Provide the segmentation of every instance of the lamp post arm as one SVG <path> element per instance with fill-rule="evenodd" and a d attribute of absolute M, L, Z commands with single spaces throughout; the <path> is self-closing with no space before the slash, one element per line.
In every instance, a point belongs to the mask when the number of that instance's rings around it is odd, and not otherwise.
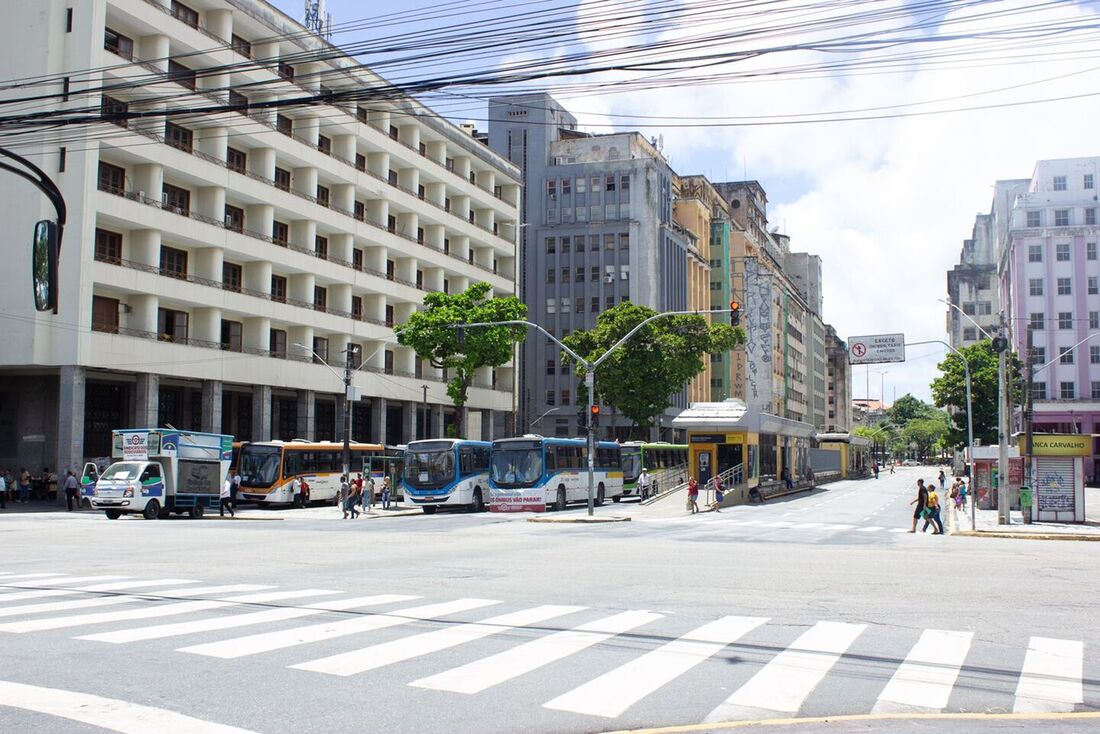
<path fill-rule="evenodd" d="M 647 318 L 638 324 L 608 349 L 605 353 L 595 360 L 592 367 L 596 368 L 615 351 L 644 327 L 651 322 L 655 320 L 671 316 L 682 315 L 725 313 L 730 313 L 732 309 L 712 309 L 708 310 L 695 310 L 664 312 L 656 314 Z"/>
<path fill-rule="evenodd" d="M 316 360 L 323 364 L 342 384 L 345 380 L 344 376 L 340 375 L 333 367 L 312 349 L 300 343 L 296 343 L 293 345 L 311 353 Z"/>
<path fill-rule="evenodd" d="M 974 320 L 971 316 L 967 314 L 957 305 L 946 299 L 936 299 L 959 312 L 962 316 L 972 323 L 985 337 L 992 340 L 993 336 Z"/>
<path fill-rule="evenodd" d="M 508 320 L 510 321 L 488 322 L 483 322 L 463 324 L 453 324 L 452 328 L 463 327 L 461 328 L 484 327 L 511 325 L 520 325 L 535 329 L 554 342 L 572 358 L 582 365 L 587 369 L 589 365 L 588 361 L 584 359 L 541 326 L 535 323 L 523 320 Z"/>

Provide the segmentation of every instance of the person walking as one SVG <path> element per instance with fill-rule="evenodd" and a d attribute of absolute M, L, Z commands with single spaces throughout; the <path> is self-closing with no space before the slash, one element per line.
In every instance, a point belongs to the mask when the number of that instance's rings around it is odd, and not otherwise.
<path fill-rule="evenodd" d="M 938 476 L 938 481 L 940 489 L 940 493 L 944 491 L 945 487 L 946 476 L 943 470 L 941 469 Z"/>
<path fill-rule="evenodd" d="M 227 508 L 230 516 L 234 518 L 235 514 L 231 499 L 232 495 L 232 476 L 227 473 L 225 480 L 222 485 L 220 493 L 219 516 L 223 517 Z"/>
<path fill-rule="evenodd" d="M 390 505 L 391 487 L 390 476 L 383 477 L 381 492 L 382 496 L 382 509 L 389 509 Z"/>
<path fill-rule="evenodd" d="M 687 488 L 688 494 L 688 508 L 692 514 L 696 514 L 700 511 L 697 503 L 699 491 L 698 481 L 693 477 L 689 479 Z"/>
<path fill-rule="evenodd" d="M 878 479 L 880 470 L 877 462 L 876 461 L 873 465 L 873 471 L 874 477 L 876 480 Z"/>
<path fill-rule="evenodd" d="M 79 494 L 79 483 L 73 471 L 68 469 L 64 483 L 64 489 L 67 508 L 67 511 L 73 511 L 75 501 L 76 507 L 79 511 L 81 504 Z"/>
<path fill-rule="evenodd" d="M 343 513 L 343 519 L 347 519 L 349 517 L 348 506 L 348 501 L 350 494 L 350 486 L 347 475 L 341 475 L 340 482 L 340 486 L 338 496 L 338 501 Z"/>
<path fill-rule="evenodd" d="M 18 501 L 21 503 L 28 503 L 30 499 L 30 484 L 31 480 L 29 472 L 24 466 L 20 468 L 18 483 Z"/>
<path fill-rule="evenodd" d="M 909 503 L 911 505 L 916 504 L 916 508 L 914 511 L 910 533 L 915 533 L 918 520 L 926 516 L 925 512 L 927 507 L 928 492 L 924 484 L 924 479 L 917 479 L 917 497 Z"/>
<path fill-rule="evenodd" d="M 935 487 L 931 486 L 927 493 L 927 511 L 924 524 L 922 528 L 922 533 L 927 530 L 929 523 L 933 525 L 933 534 L 944 535 L 943 526 L 940 517 L 940 502 L 939 495 L 936 491 Z"/>
<path fill-rule="evenodd" d="M 352 519 L 358 518 L 359 514 L 358 505 L 360 504 L 362 497 L 358 482 L 352 481 L 349 486 L 349 491 L 346 510 L 349 512 Z"/>
<path fill-rule="evenodd" d="M 236 508 L 242 482 L 242 478 L 239 471 L 236 471 L 232 477 L 231 498 L 231 502 L 234 509 Z"/>
<path fill-rule="evenodd" d="M 6 509 L 7 483 L 4 470 L 0 468 L 0 509 Z"/>
<path fill-rule="evenodd" d="M 376 489 L 376 485 L 373 476 L 369 475 L 365 478 L 364 496 L 365 510 L 369 507 L 373 507 Z"/>
<path fill-rule="evenodd" d="M 966 508 L 968 496 L 968 492 L 966 483 L 963 477 L 959 476 L 957 479 L 959 490 L 959 500 L 960 506 L 963 511 L 966 511 Z"/>
<path fill-rule="evenodd" d="M 639 488 L 641 501 L 644 501 L 648 499 L 649 495 L 651 479 L 646 468 L 643 468 L 637 482 Z"/>
<path fill-rule="evenodd" d="M 712 480 L 713 484 L 714 498 L 712 505 L 712 510 L 715 512 L 720 512 L 720 508 L 723 497 L 723 487 L 719 476 L 715 475 Z"/>

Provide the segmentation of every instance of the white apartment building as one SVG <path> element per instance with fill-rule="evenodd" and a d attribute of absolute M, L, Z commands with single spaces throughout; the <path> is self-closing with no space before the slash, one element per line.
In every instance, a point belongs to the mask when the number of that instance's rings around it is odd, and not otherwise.
<path fill-rule="evenodd" d="M 54 216 L 43 196 L 24 181 L 5 175 L 0 220 L 5 241 L 18 244 L 0 295 L 4 340 L 0 352 L 0 466 L 77 468 L 85 457 L 109 455 L 111 428 L 165 424 L 232 434 L 241 439 L 341 439 L 343 422 L 342 366 L 348 350 L 364 399 L 352 405 L 352 438 L 392 443 L 441 434 L 452 409 L 442 374 L 395 341 L 391 327 L 415 312 L 429 291 L 462 292 L 471 282 L 488 281 L 497 295 L 514 294 L 520 177 L 516 167 L 261 0 L 36 0 L 7 7 L 0 64 L 7 79 L 49 76 L 54 81 L 33 91 L 70 92 L 47 106 L 79 114 L 102 109 L 106 122 L 0 138 L 0 144 L 32 159 L 57 182 L 68 205 L 60 261 L 60 313 L 35 313 L 28 280 L 30 235 L 35 220 Z M 514 365 L 478 373 L 469 396 L 466 436 L 481 438 L 513 410 Z M 314 103 L 263 108 L 254 105 L 306 98 Z M 240 110 L 209 112 L 210 106 L 240 104 Z M 153 116 L 124 119 L 133 112 L 153 112 Z"/>

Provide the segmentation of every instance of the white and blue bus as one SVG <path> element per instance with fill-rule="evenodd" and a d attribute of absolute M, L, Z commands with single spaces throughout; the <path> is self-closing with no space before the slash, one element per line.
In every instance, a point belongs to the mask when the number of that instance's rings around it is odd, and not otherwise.
<path fill-rule="evenodd" d="M 403 483 L 405 498 L 423 509 L 426 514 L 432 514 L 440 507 L 463 507 L 475 512 L 485 511 L 489 494 L 488 476 L 490 449 L 490 442 L 452 439 L 412 441 L 408 444 L 405 451 Z"/>
<path fill-rule="evenodd" d="M 521 438 L 502 439 L 493 442 L 490 460 L 490 510 L 495 511 L 545 511 L 548 506 L 561 511 L 570 503 L 588 501 L 588 450 L 586 440 L 578 438 L 557 438 L 529 435 Z M 602 505 L 605 500 L 619 498 L 623 491 L 623 473 L 621 463 L 621 447 L 616 442 L 597 442 L 594 470 L 596 505 Z"/>

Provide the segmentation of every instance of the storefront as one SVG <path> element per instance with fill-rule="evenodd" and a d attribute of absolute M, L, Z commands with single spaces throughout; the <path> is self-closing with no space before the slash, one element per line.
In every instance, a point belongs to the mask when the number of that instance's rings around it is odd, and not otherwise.
<path fill-rule="evenodd" d="M 1090 435 L 1072 434 L 1034 434 L 1032 438 L 1031 457 L 1031 480 L 1033 484 L 1032 520 L 1039 522 L 1083 522 L 1085 518 L 1084 495 L 1085 473 L 1085 458 L 1091 456 L 1092 440 Z"/>

